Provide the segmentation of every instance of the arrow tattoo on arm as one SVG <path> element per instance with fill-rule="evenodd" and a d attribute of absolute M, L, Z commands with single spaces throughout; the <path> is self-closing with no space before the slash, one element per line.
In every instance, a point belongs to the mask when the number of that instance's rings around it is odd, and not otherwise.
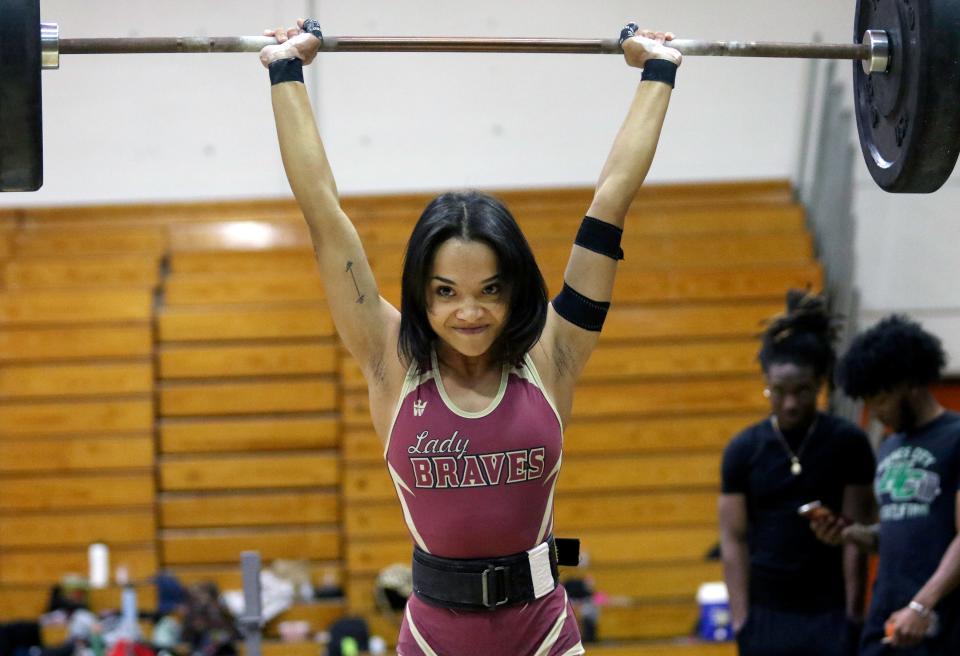
<path fill-rule="evenodd" d="M 361 304 L 364 302 L 365 296 L 361 292 L 357 283 L 355 275 L 352 269 L 353 265 L 352 261 L 347 261 L 346 266 L 346 272 L 350 273 L 356 289 L 358 296 L 355 303 Z"/>

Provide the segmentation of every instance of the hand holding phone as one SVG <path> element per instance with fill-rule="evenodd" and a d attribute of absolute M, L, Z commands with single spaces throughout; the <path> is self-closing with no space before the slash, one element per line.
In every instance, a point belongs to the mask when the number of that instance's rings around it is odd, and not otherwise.
<path fill-rule="evenodd" d="M 802 505 L 798 509 L 798 514 L 801 516 L 813 521 L 828 517 L 831 513 L 818 499 Z"/>
<path fill-rule="evenodd" d="M 842 541 L 842 531 L 853 523 L 845 516 L 836 514 L 818 500 L 802 505 L 798 510 L 798 514 L 810 520 L 812 529 L 819 540 L 831 545 L 839 545 Z"/>

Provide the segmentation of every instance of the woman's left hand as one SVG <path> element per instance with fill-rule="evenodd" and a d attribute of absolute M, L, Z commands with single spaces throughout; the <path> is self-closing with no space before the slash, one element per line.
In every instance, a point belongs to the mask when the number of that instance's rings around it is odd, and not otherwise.
<path fill-rule="evenodd" d="M 628 65 L 642 69 L 648 60 L 655 59 L 665 59 L 672 62 L 678 66 L 682 63 L 682 54 L 676 49 L 667 45 L 674 37 L 673 32 L 660 32 L 648 30 L 640 30 L 633 36 L 624 40 L 622 44 L 625 59 Z"/>
<path fill-rule="evenodd" d="M 265 46 L 261 51 L 260 56 L 261 61 L 266 68 L 271 62 L 281 59 L 297 58 L 302 60 L 305 66 L 310 64 L 314 59 L 321 44 L 320 40 L 311 33 L 303 31 L 304 19 L 298 19 L 296 27 L 264 30 L 263 35 L 277 38 L 277 44 Z"/>

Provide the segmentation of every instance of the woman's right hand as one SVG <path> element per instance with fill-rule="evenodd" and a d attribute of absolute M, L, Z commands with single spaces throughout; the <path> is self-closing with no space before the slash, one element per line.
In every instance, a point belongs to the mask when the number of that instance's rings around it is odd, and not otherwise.
<path fill-rule="evenodd" d="M 301 59 L 305 65 L 313 61 L 322 42 L 311 33 L 302 31 L 304 19 L 298 19 L 296 27 L 264 30 L 263 35 L 276 38 L 277 43 L 266 46 L 260 51 L 260 59 L 265 68 L 275 60 L 295 58 Z"/>
<path fill-rule="evenodd" d="M 626 28 L 632 36 L 624 39 L 621 46 L 628 65 L 642 69 L 648 60 L 655 59 L 665 59 L 672 62 L 678 66 L 682 63 L 682 54 L 676 49 L 667 45 L 674 37 L 673 32 L 658 32 L 650 30 L 629 30 L 636 25 L 631 24 Z"/>

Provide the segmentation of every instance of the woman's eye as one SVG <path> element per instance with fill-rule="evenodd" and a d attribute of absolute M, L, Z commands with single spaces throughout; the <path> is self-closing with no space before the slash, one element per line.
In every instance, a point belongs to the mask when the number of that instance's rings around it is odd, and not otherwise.
<path fill-rule="evenodd" d="M 437 295 L 445 297 L 453 296 L 454 292 L 452 288 L 448 286 L 441 286 L 436 289 Z"/>
<path fill-rule="evenodd" d="M 483 293 L 487 295 L 496 295 L 500 293 L 501 289 L 499 284 L 492 284 L 484 288 Z"/>

